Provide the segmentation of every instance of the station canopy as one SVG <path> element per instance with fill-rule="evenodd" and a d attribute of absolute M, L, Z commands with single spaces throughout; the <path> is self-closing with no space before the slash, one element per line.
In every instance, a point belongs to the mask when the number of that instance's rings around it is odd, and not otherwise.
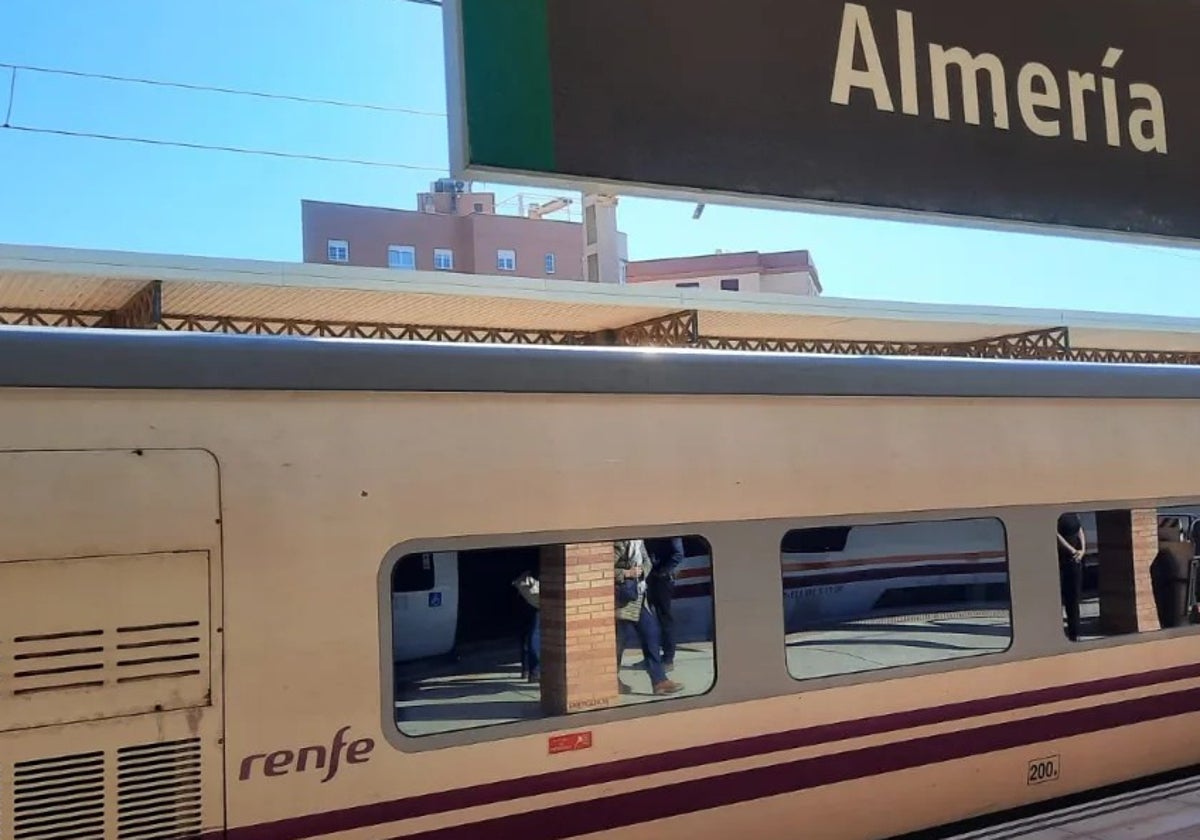
<path fill-rule="evenodd" d="M 1200 364 L 1200 319 L 1122 315 L 1080 311 L 935 305 L 665 288 L 325 265 L 247 261 L 0 245 L 0 325 L 132 329 L 367 339 L 558 345 L 650 346 L 726 350 L 869 355 L 941 356 L 1187 364 Z"/>

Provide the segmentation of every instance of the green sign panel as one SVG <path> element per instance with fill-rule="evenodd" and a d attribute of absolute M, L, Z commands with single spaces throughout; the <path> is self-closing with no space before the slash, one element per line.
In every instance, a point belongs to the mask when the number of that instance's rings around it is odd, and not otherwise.
<path fill-rule="evenodd" d="M 712 198 L 885 217 L 914 218 L 1192 243 L 1200 240 L 1200 21 L 1198 0 L 1015 0 L 1005 3 L 944 0 L 446 0 L 454 167 L 461 176 L 633 193 Z"/>

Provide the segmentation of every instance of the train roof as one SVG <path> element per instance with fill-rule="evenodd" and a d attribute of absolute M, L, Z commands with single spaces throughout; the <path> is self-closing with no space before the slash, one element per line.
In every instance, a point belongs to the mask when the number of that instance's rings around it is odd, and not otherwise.
<path fill-rule="evenodd" d="M 1171 399 L 1200 399 L 1200 367 L 940 358 L 827 356 L 808 354 L 620 348 L 513 346 L 221 335 L 129 330 L 0 327 L 0 387 L 239 390 L 461 392 L 581 394 L 980 397 Z"/>

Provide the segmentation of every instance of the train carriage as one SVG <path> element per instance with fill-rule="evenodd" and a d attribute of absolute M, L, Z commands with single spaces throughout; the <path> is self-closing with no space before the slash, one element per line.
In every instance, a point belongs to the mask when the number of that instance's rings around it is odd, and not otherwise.
<path fill-rule="evenodd" d="M 1146 624 L 1140 548 L 1155 514 L 1200 503 L 1200 482 L 1169 445 L 1200 424 L 1200 371 L 1168 367 L 447 345 L 16 329 L 0 333 L 0 824 L 0 838 L 564 838 L 568 837 L 879 839 L 1200 762 L 1200 639 L 1188 624 L 1163 630 Z M 644 690 L 634 651 L 614 675 L 611 604 L 578 600 L 577 584 L 611 596 L 611 541 L 669 536 L 703 541 L 678 580 L 679 599 L 708 598 L 674 673 L 687 690 L 663 697 Z M 445 608 L 445 590 L 424 584 L 441 561 L 462 595 L 535 556 L 545 585 L 541 685 L 511 671 L 510 650 L 480 631 L 477 645 L 415 677 L 411 669 L 447 652 L 405 623 L 401 612 Z M 1125 521 L 1132 562 L 1127 592 L 1103 588 L 1102 633 L 1075 643 L 1065 637 L 1054 533 L 1059 515 L 1099 510 L 1102 538 Z M 864 599 L 804 609 L 796 592 L 831 596 L 838 585 Z M 491 588 L 455 629 L 482 609 L 512 631 Z M 562 698 L 586 682 L 596 702 L 566 709 Z M 574 609 L 590 610 L 584 645 Z M 425 694 L 442 698 L 413 717 Z"/>

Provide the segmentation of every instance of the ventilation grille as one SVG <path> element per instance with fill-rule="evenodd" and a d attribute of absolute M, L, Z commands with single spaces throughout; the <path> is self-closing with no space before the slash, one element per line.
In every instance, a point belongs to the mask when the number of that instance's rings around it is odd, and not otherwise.
<path fill-rule="evenodd" d="M 203 550 L 138 555 L 56 559 L 0 563 L 0 731 L 14 730 L 210 705 L 211 626 L 209 554 Z"/>
<path fill-rule="evenodd" d="M 13 840 L 104 840 L 104 792 L 105 760 L 102 751 L 20 762 L 14 766 L 12 787 L 13 793 Z"/>
<path fill-rule="evenodd" d="M 12 693 L 17 696 L 28 695 L 71 689 L 103 686 L 105 665 L 104 632 L 101 628 L 53 633 L 19 636 L 12 640 Z"/>
<path fill-rule="evenodd" d="M 158 840 L 199 837 L 201 824 L 201 747 L 198 738 L 122 748 L 118 752 L 118 837 L 122 840 Z"/>
<path fill-rule="evenodd" d="M 126 746 L 109 753 L 98 751 L 18 762 L 11 771 L 11 817 L 12 835 L 6 835 L 0 826 L 1 840 L 155 840 L 187 840 L 201 837 L 203 806 L 201 741 L 191 739 Z"/>
<path fill-rule="evenodd" d="M 116 648 L 118 653 L 116 683 L 126 683 L 199 675 L 201 655 L 200 621 L 192 621 L 117 628 Z"/>
<path fill-rule="evenodd" d="M 202 671 L 202 643 L 199 620 L 121 627 L 110 633 L 102 629 L 73 630 L 47 634 L 18 636 L 12 639 L 11 682 L 9 688 L 14 696 L 31 695 L 201 675 Z"/>

